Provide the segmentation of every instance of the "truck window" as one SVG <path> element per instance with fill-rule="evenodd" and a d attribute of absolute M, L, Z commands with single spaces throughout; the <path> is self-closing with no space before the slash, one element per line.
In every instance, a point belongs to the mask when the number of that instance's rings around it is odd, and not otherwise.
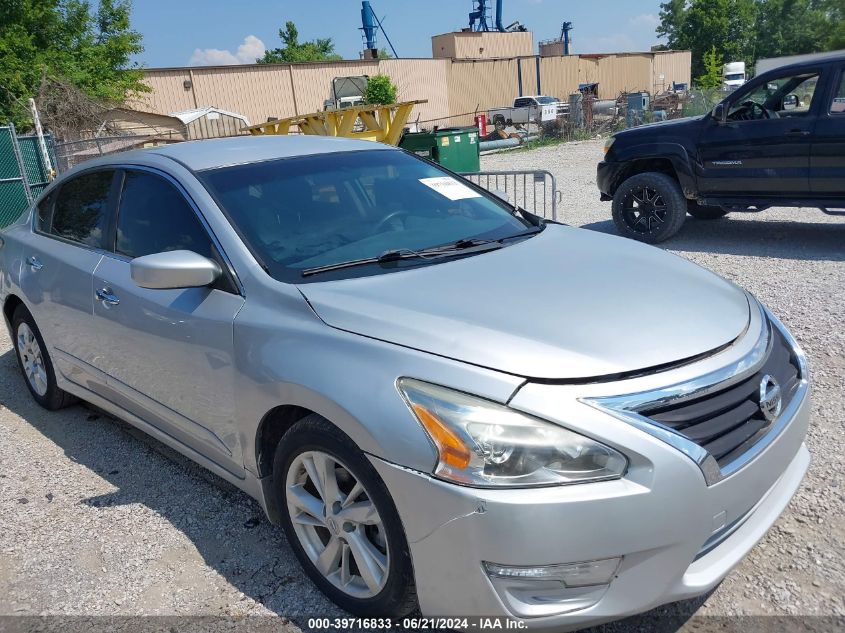
<path fill-rule="evenodd" d="M 514 105 L 515 108 L 519 108 L 528 106 L 532 105 L 532 101 L 531 99 L 523 98 L 519 98 L 515 100 Z"/>
<path fill-rule="evenodd" d="M 734 100 L 727 118 L 732 121 L 740 121 L 755 120 L 771 118 L 766 112 L 785 117 L 804 116 L 809 113 L 819 77 L 819 73 L 803 73 L 799 75 L 789 75 L 771 79 L 756 87 L 743 93 L 738 94 Z"/>
<path fill-rule="evenodd" d="M 833 114 L 845 114 L 845 69 L 840 73 L 840 77 L 837 91 L 834 93 L 834 97 L 829 111 Z"/>

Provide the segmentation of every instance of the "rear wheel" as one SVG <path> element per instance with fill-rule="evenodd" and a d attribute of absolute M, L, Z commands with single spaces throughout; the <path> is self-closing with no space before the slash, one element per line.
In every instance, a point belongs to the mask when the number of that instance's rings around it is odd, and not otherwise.
<path fill-rule="evenodd" d="M 728 211 L 723 210 L 721 207 L 700 205 L 694 201 L 688 201 L 687 206 L 687 212 L 692 216 L 700 220 L 713 220 L 721 218 L 727 215 Z"/>
<path fill-rule="evenodd" d="M 666 174 L 654 172 L 648 172 L 635 175 L 623 182 L 616 191 L 613 200 L 613 220 L 621 235 L 648 243 L 658 243 L 670 238 L 679 231 L 685 219 L 687 208 L 686 200 L 676 180 Z"/>
<path fill-rule="evenodd" d="M 25 306 L 21 305 L 15 309 L 12 319 L 13 340 L 19 365 L 29 391 L 38 404 L 49 410 L 56 410 L 64 407 L 74 402 L 75 398 L 58 387 L 53 366 L 45 344 L 32 316 Z"/>
<path fill-rule="evenodd" d="M 411 561 L 401 522 L 389 493 L 373 467 L 347 436 L 322 417 L 312 414 L 295 424 L 282 438 L 275 454 L 273 477 L 283 511 L 283 524 L 288 540 L 304 569 L 319 588 L 338 605 L 355 615 L 402 617 L 417 608 Z"/>

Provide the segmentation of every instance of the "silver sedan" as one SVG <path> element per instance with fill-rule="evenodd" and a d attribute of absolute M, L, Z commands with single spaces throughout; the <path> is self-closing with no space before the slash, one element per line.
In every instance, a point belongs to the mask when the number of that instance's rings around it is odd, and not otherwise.
<path fill-rule="evenodd" d="M 52 411 L 81 398 L 123 419 L 200 463 L 256 498 L 285 532 L 306 573 L 337 604 L 355 614 L 369 615 L 504 616 L 541 628 L 572 628 L 628 615 L 706 592 L 717 585 L 765 533 L 791 498 L 808 467 L 809 374 L 803 352 L 780 322 L 744 290 L 686 261 L 642 244 L 545 221 L 412 154 L 364 141 L 301 137 L 266 137 L 177 144 L 85 162 L 58 179 L 17 223 L 0 233 L 0 297 L 27 386 L 36 401 Z"/>

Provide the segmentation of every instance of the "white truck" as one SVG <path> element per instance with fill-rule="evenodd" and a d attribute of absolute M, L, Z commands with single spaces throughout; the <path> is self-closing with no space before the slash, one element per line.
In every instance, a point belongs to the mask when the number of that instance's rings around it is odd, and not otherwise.
<path fill-rule="evenodd" d="M 747 80 L 745 62 L 729 62 L 723 66 L 723 87 L 727 90 L 732 91 L 744 84 Z"/>
<path fill-rule="evenodd" d="M 499 128 L 509 125 L 533 123 L 540 124 L 554 121 L 560 116 L 565 116 L 568 110 L 568 103 L 562 102 L 556 97 L 544 95 L 535 95 L 515 98 L 512 107 L 495 108 L 488 111 L 488 120 Z"/>

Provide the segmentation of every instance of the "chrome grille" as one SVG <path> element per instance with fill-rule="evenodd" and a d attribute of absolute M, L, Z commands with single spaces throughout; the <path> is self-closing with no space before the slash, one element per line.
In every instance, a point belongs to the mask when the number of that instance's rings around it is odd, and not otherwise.
<path fill-rule="evenodd" d="M 730 463 L 749 449 L 768 432 L 773 422 L 765 418 L 760 408 L 759 393 L 761 382 L 766 375 L 774 376 L 781 388 L 784 409 L 788 406 L 800 383 L 800 366 L 785 338 L 777 327 L 770 327 L 771 345 L 765 362 L 755 373 L 740 382 L 722 390 L 709 393 L 701 397 L 640 410 L 639 414 L 679 434 L 700 446 L 715 458 L 720 468 Z"/>

